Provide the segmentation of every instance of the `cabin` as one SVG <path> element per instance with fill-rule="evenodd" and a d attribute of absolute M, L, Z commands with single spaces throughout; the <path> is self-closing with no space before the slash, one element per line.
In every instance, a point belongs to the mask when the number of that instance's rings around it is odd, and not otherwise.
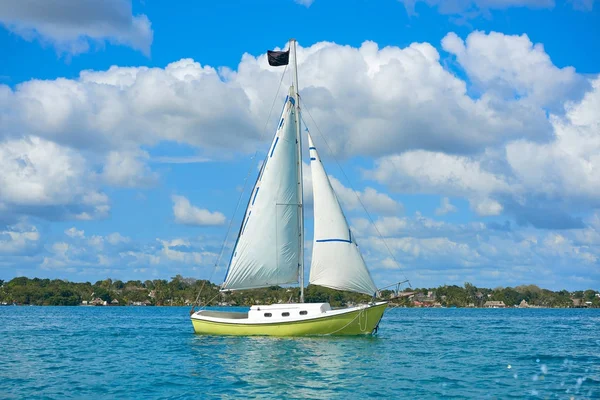
<path fill-rule="evenodd" d="M 89 302 L 90 305 L 97 306 L 105 305 L 105 301 L 99 298 L 95 298 Z"/>
<path fill-rule="evenodd" d="M 283 304 L 261 305 L 253 305 L 248 312 L 226 312 L 203 310 L 198 312 L 207 317 L 235 319 L 235 320 L 244 319 L 250 322 L 263 322 L 267 321 L 282 322 L 292 318 L 295 320 L 307 318 L 308 319 L 323 315 L 326 312 L 333 311 L 328 303 L 298 303 L 296 304 Z"/>
<path fill-rule="evenodd" d="M 504 302 L 502 301 L 486 301 L 484 304 L 484 308 L 505 308 L 506 306 Z"/>

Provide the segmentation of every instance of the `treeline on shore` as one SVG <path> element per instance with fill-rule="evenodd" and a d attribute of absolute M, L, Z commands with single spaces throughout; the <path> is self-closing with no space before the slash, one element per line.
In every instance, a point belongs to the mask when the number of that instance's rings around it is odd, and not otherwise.
<path fill-rule="evenodd" d="M 0 279 L 0 304 L 39 305 L 79 305 L 83 304 L 112 305 L 141 305 L 180 306 L 193 304 L 199 295 L 200 304 L 217 305 L 231 305 L 248 306 L 254 304 L 268 304 L 299 301 L 300 288 L 274 286 L 260 289 L 226 292 L 219 292 L 219 286 L 206 280 L 198 280 L 177 275 L 169 281 L 160 279 L 142 281 L 138 280 L 126 281 L 107 279 L 93 283 L 88 282 L 78 283 L 65 280 L 19 277 L 6 282 Z M 557 292 L 530 285 L 490 289 L 477 287 L 466 282 L 462 287 L 454 285 L 446 285 L 435 288 L 406 288 L 402 296 L 391 300 L 398 305 L 411 307 L 421 302 L 433 302 L 446 307 L 482 307 L 486 301 L 501 301 L 508 307 L 519 305 L 524 299 L 530 306 L 549 307 L 573 307 L 574 301 L 589 302 L 594 307 L 600 307 L 600 298 L 594 290 L 577 291 L 571 292 L 563 290 Z M 366 302 L 370 300 L 369 296 L 310 285 L 305 289 L 305 302 L 328 302 L 334 307 Z M 379 298 L 386 299 L 395 298 L 395 293 L 389 290 L 384 290 L 379 293 Z"/>

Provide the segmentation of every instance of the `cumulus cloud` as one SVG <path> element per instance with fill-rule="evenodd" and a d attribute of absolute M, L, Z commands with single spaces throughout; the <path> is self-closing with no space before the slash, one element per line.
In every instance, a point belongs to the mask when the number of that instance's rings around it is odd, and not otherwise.
<path fill-rule="evenodd" d="M 441 203 L 439 207 L 435 210 L 435 214 L 438 215 L 444 215 L 450 213 L 457 212 L 457 207 L 450 203 L 450 201 L 448 197 L 444 197 L 441 199 Z"/>
<path fill-rule="evenodd" d="M 188 264 L 201 264 L 206 263 L 207 259 L 214 260 L 216 254 L 205 251 L 200 252 L 196 251 L 193 251 L 188 240 L 180 238 L 176 239 L 170 240 L 164 240 L 156 239 L 162 244 L 162 248 L 161 252 L 167 259 Z"/>
<path fill-rule="evenodd" d="M 27 81 L 12 88 L 0 87 L 1 116 L 7 121 L 3 135 L 18 135 L 24 132 L 83 149 L 123 150 L 142 145 L 153 145 L 163 140 L 180 142 L 203 148 L 254 149 L 265 137 L 261 132 L 282 72 L 267 65 L 265 54 L 255 57 L 245 54 L 236 71 L 205 66 L 186 58 L 161 68 L 112 67 L 107 71 L 83 71 L 76 80 Z M 515 138 L 544 138 L 549 124 L 542 109 L 514 101 L 497 101 L 485 96 L 475 100 L 468 96 L 465 82 L 443 68 L 438 51 L 428 43 L 414 43 L 405 48 L 391 47 L 380 48 L 374 42 L 365 42 L 358 48 L 323 42 L 298 50 L 305 107 L 328 135 L 334 151 L 348 155 L 378 155 L 418 148 L 456 153 L 468 153 Z"/>
<path fill-rule="evenodd" d="M 330 176 L 330 181 L 333 188 L 344 208 L 348 210 L 362 210 L 363 204 L 368 212 L 374 212 L 380 214 L 395 214 L 402 211 L 403 206 L 393 199 L 388 195 L 380 192 L 370 187 L 365 188 L 362 192 L 353 190 L 343 185 L 340 181 L 335 178 Z"/>
<path fill-rule="evenodd" d="M 92 175 L 84 158 L 78 152 L 41 138 L 33 136 L 0 141 L 0 176 L 0 203 L 4 203 L 4 213 L 15 214 L 38 215 L 53 219 L 73 218 L 82 220 L 106 217 L 110 209 L 107 196 L 99 192 L 90 182 Z"/>
<path fill-rule="evenodd" d="M 363 191 L 355 190 L 342 184 L 338 179 L 331 175 L 328 175 L 329 179 L 338 199 L 341 203 L 343 208 L 346 212 L 358 210 L 363 210 L 363 206 L 370 213 L 375 213 L 385 215 L 391 215 L 403 212 L 403 205 L 399 202 L 393 199 L 388 195 L 370 187 L 366 187 Z M 309 164 L 303 162 L 304 202 L 306 206 L 312 206 L 313 202 L 312 176 Z"/>
<path fill-rule="evenodd" d="M 465 42 L 454 33 L 450 33 L 443 38 L 442 45 L 444 50 L 456 56 L 457 61 L 480 91 L 488 95 L 511 99 L 518 98 L 522 101 L 527 101 L 539 106 L 553 106 L 556 110 L 568 99 L 579 97 L 588 86 L 585 78 L 577 74 L 573 67 L 558 68 L 553 63 L 541 44 L 533 44 L 526 34 L 520 35 L 506 35 L 495 32 L 487 34 L 477 31 L 470 34 Z"/>
<path fill-rule="evenodd" d="M 224 215 L 218 211 L 212 212 L 205 209 L 201 209 L 191 205 L 188 199 L 183 196 L 174 195 L 172 196 L 173 204 L 173 212 L 177 223 L 188 225 L 197 225 L 201 226 L 214 225 L 222 225 L 226 219 Z"/>
<path fill-rule="evenodd" d="M 0 232 L 0 254 L 13 256 L 18 255 L 27 255 L 38 248 L 40 239 L 40 235 L 36 227 L 24 223 L 20 223 L 15 225 L 6 227 L 8 228 Z"/>
<path fill-rule="evenodd" d="M 582 91 L 591 84 L 569 67 L 556 68 L 540 45 L 534 45 L 527 37 L 475 32 L 464 40 L 451 33 L 444 38 L 443 47 L 450 52 L 481 92 L 477 98 L 469 97 L 467 82 L 445 68 L 437 50 L 428 43 L 414 43 L 404 48 L 392 47 L 379 48 L 374 42 L 366 42 L 357 48 L 325 42 L 298 49 L 306 123 L 310 125 L 317 121 L 337 155 L 378 157 L 371 177 L 398 190 L 466 198 L 480 216 L 507 212 L 519 213 L 534 202 L 529 193 L 551 185 L 541 194 L 558 193 L 562 186 L 551 179 L 536 182 L 539 173 L 559 168 L 564 176 L 563 162 L 573 163 L 579 176 L 594 181 L 593 174 L 586 174 L 585 165 L 594 166 L 594 136 L 570 133 L 593 128 L 594 113 L 578 111 L 597 89 L 589 89 L 582 104 Z M 90 161 L 101 167 L 98 182 L 121 187 L 146 187 L 157 183 L 158 175 L 148 167 L 152 145 L 169 140 L 195 147 L 230 152 L 262 148 L 267 135 L 261 134 L 282 70 L 269 67 L 264 54 L 255 57 L 245 53 L 236 71 L 205 66 L 187 58 L 160 68 L 112 66 L 108 71 L 83 71 L 78 79 L 32 80 L 12 88 L 0 85 L 0 117 L 5 123 L 0 135 L 4 136 L 4 153 L 23 141 L 35 143 L 29 147 L 54 146 L 73 165 L 63 179 L 83 177 Z M 34 199 L 55 198 L 54 204 L 72 204 L 77 195 L 66 195 L 82 185 L 41 185 L 47 192 L 59 187 L 56 194 L 22 191 Z M 360 195 L 371 200 L 378 212 L 391 214 L 401 210 L 388 195 L 366 188 Z M 73 218 L 90 219 L 108 215 L 108 200 L 93 206 L 79 201 L 79 209 L 65 213 Z M 557 136 L 568 157 L 555 152 L 549 165 L 545 155 L 556 151 Z M 16 188 L 0 193 L 2 203 L 11 203 L 6 199 Z M 548 119 L 545 106 L 561 108 Z M 569 99 L 565 113 L 555 99 Z M 595 187 L 592 183 L 576 189 L 592 192 Z M 351 196 L 339 196 L 352 209 Z M 87 184 L 87 191 L 100 192 L 96 186 Z M 512 60 L 506 53 L 520 55 Z M 535 161 L 537 169 L 526 166 Z M 20 160 L 13 169 L 22 168 Z"/>
<path fill-rule="evenodd" d="M 40 255 L 34 258 L 20 257 L 21 262 L 34 264 L 28 267 L 35 271 L 35 276 L 54 274 L 64 279 L 64 273 L 69 273 L 82 279 L 93 280 L 103 279 L 107 277 L 122 279 L 151 279 L 178 274 L 207 277 L 217 255 L 213 250 L 216 241 L 210 237 L 163 239 L 158 238 L 146 243 L 138 241 L 116 232 L 105 236 L 91 235 L 84 242 L 78 237 L 67 236 L 64 240 L 45 244 Z M 0 254 L 3 249 L 3 232 L 0 232 Z M 32 254 L 31 246 L 27 249 L 26 254 Z M 7 259 L 4 253 L 0 263 Z M 29 227 L 27 232 L 36 232 Z"/>
<path fill-rule="evenodd" d="M 79 149 L 106 152 L 113 151 L 124 152 L 109 156 L 108 162 L 116 162 L 125 156 L 131 163 L 144 161 L 148 156 L 141 151 L 134 151 L 142 145 L 154 145 L 161 141 L 175 141 L 206 148 L 226 148 L 245 149 L 259 137 L 258 119 L 250 112 L 248 99 L 237 83 L 224 81 L 214 68 L 202 66 L 192 60 L 184 59 L 170 64 L 165 68 L 130 68 L 112 67 L 107 71 L 82 71 L 78 80 L 60 79 L 46 81 L 32 80 L 17 85 L 14 90 L 0 84 L 0 117 L 7 122 L 0 135 L 19 136 L 24 132 Z M 268 110 L 264 110 L 261 114 L 263 124 Z M 274 79 L 269 86 L 277 87 Z"/>
<path fill-rule="evenodd" d="M 112 186 L 129 187 L 147 187 L 156 184 L 159 176 L 154 172 L 152 172 L 146 163 L 149 158 L 148 153 L 143 151 L 112 151 L 107 155 L 102 174 L 106 182 Z"/>
<path fill-rule="evenodd" d="M 513 280 L 541 273 L 544 264 L 552 263 L 560 246 L 559 269 L 575 261 L 591 268 L 598 254 L 597 241 L 598 229 L 588 217 L 600 205 L 599 140 L 600 79 L 580 76 L 571 67 L 557 68 L 541 46 L 532 43 L 526 36 L 474 33 L 462 39 L 450 34 L 443 40 L 443 47 L 456 61 L 464 75 L 446 67 L 447 60 L 429 43 L 414 43 L 404 48 L 379 46 L 369 41 L 356 48 L 324 42 L 298 49 L 305 124 L 311 127 L 317 123 L 338 157 L 362 156 L 363 166 L 373 160 L 373 167 L 363 177 L 379 182 L 383 187 L 363 181 L 358 194 L 369 210 L 381 215 L 379 229 L 394 239 L 392 244 L 404 268 L 425 261 L 432 277 L 436 269 L 456 256 L 452 274 L 457 277 L 506 275 Z M 269 67 L 264 55 L 244 55 L 236 70 L 207 66 L 186 58 L 161 68 L 115 66 L 106 71 L 83 71 L 77 79 L 33 80 L 11 87 L 0 85 L 0 170 L 0 216 L 3 222 L 15 213 L 81 219 L 107 216 L 111 206 L 102 186 L 143 187 L 156 183 L 157 176 L 147 165 L 153 161 L 153 146 L 162 142 L 175 142 L 195 147 L 199 154 L 218 154 L 266 148 L 263 126 L 283 70 Z M 119 247 L 124 265 L 141 266 L 165 260 L 187 263 L 195 260 L 183 254 L 205 251 L 190 245 L 157 242 L 142 248 L 112 246 L 107 238 L 87 233 L 87 240 L 70 241 L 64 253 L 51 247 L 57 264 L 75 265 L 78 259 L 72 253 L 82 245 L 88 255 Z M 422 217 L 399 217 L 403 206 L 384 189 L 398 193 L 433 194 L 454 199 L 466 199 L 475 213 L 488 219 L 488 224 L 453 226 Z M 178 223 L 223 224 L 224 215 L 195 207 L 183 196 L 173 196 L 173 212 Z M 373 233 L 366 229 L 360 245 L 374 265 L 390 265 L 377 246 L 369 241 Z M 355 194 L 332 177 L 332 183 L 346 210 L 359 209 Z M 497 255 L 507 256 L 495 266 L 492 261 Z M 565 240 L 559 244 L 550 234 L 561 235 Z M 103 265 L 105 259 L 94 258 L 93 265 Z M 500 225 L 506 218 L 517 224 Z M 520 55 L 513 60 L 505 56 L 514 53 Z M 352 227 L 361 232 L 358 222 Z"/>
<path fill-rule="evenodd" d="M 488 195 L 509 191 L 511 187 L 505 177 L 496 175 L 484 169 L 479 161 L 475 158 L 451 155 L 437 152 L 414 151 L 404 153 L 398 156 L 389 156 L 378 159 L 374 170 L 366 172 L 366 176 L 382 183 L 386 183 L 395 191 L 406 193 L 415 193 L 446 194 L 452 196 L 466 197 L 470 200 L 472 208 L 481 215 L 496 215 L 490 211 L 496 208 L 489 205 Z"/>
<path fill-rule="evenodd" d="M 83 238 L 85 237 L 84 232 L 83 230 L 78 230 L 74 227 L 72 227 L 68 229 L 63 232 L 68 236 L 72 238 Z"/>
<path fill-rule="evenodd" d="M 398 155 L 382 157 L 377 160 L 374 169 L 366 172 L 366 176 L 388 185 L 396 191 L 414 193 L 429 193 L 466 198 L 475 212 L 483 216 L 498 215 L 504 213 L 512 216 L 520 224 L 528 224 L 545 229 L 560 229 L 583 228 L 583 223 L 579 217 L 572 216 L 574 208 L 590 211 L 600 205 L 600 185 L 598 169 L 600 162 L 600 142 L 597 133 L 600 129 L 600 78 L 595 77 L 588 81 L 589 90 L 579 100 L 567 100 L 561 113 L 551 114 L 548 119 L 551 135 L 548 140 L 542 142 L 526 138 L 516 139 L 501 145 L 487 147 L 484 151 L 474 155 L 453 155 L 440 152 L 424 151 L 408 151 Z"/>
<path fill-rule="evenodd" d="M 126 237 L 117 232 L 114 232 L 106 236 L 106 241 L 113 245 L 117 245 L 125 243 L 128 243 L 132 240 L 128 237 Z"/>
<path fill-rule="evenodd" d="M 504 9 L 516 7 L 541 8 L 553 8 L 555 4 L 554 0 L 464 0 L 399 0 L 405 7 L 409 15 L 415 15 L 415 5 L 419 3 L 424 3 L 428 6 L 437 8 L 438 12 L 442 14 L 460 14 L 469 17 L 473 17 L 486 12 L 496 9 Z"/>
<path fill-rule="evenodd" d="M 412 281 L 432 285 L 452 283 L 461 284 L 468 281 L 493 287 L 500 281 L 507 285 L 518 285 L 527 282 L 534 282 L 545 287 L 556 289 L 581 287 L 580 278 L 585 277 L 592 282 L 600 280 L 600 271 L 597 267 L 600 259 L 600 239 L 597 227 L 598 215 L 594 214 L 586 220 L 586 228 L 569 230 L 560 232 L 528 229 L 517 231 L 494 230 L 481 223 L 452 224 L 425 217 L 417 213 L 411 217 L 383 217 L 376 220 L 377 230 L 365 219 L 353 219 L 352 224 L 366 260 L 382 284 L 389 283 L 403 279 L 403 275 L 409 275 Z M 400 269 L 393 268 L 388 248 L 401 265 Z M 577 272 L 573 274 L 573 265 L 578 265 Z M 384 239 L 378 237 L 377 231 L 383 235 Z"/>
<path fill-rule="evenodd" d="M 54 46 L 59 53 L 79 54 L 88 51 L 91 44 L 102 44 L 106 41 L 110 43 L 126 45 L 149 55 L 153 36 L 150 20 L 144 14 L 132 15 L 132 9 L 131 0 L 106 0 L 102 1 L 88 0 L 71 1 L 67 0 L 21 0 L 14 2 L 0 2 L 0 22 L 5 28 L 27 40 L 37 39 L 44 43 L 48 43 Z"/>

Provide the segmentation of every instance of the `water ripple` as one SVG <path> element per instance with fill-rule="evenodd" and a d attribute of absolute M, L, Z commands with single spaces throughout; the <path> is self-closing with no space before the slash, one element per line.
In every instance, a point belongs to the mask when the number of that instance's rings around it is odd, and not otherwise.
<path fill-rule="evenodd" d="M 392 398 L 570 398 L 585 399 L 600 398 L 600 310 L 547 310 L 392 309 L 387 311 L 378 336 L 361 338 L 320 337 L 312 338 L 262 338 L 206 337 L 193 335 L 186 308 L 120 307 L 0 307 L 0 398 L 70 399 L 93 398 L 211 399 L 248 398 L 320 398 L 343 399 L 369 397 Z"/>

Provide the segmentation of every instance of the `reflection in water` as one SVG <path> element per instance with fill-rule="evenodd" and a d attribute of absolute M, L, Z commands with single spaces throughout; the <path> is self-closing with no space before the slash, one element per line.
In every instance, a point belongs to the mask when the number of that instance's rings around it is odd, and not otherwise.
<path fill-rule="evenodd" d="M 197 336 L 192 344 L 202 361 L 206 361 L 205 357 L 218 359 L 217 363 L 222 370 L 219 379 L 231 380 L 233 390 L 240 395 L 248 395 L 247 387 L 252 386 L 252 396 L 296 397 L 307 398 L 329 398 L 337 395 L 354 385 L 361 385 L 360 379 L 367 371 L 357 375 L 357 361 L 374 356 L 377 344 L 380 339 L 376 337 L 313 337 L 291 338 L 256 337 L 241 338 L 233 337 L 207 337 Z M 200 362 L 197 376 L 208 376 L 214 373 L 214 362 Z"/>

